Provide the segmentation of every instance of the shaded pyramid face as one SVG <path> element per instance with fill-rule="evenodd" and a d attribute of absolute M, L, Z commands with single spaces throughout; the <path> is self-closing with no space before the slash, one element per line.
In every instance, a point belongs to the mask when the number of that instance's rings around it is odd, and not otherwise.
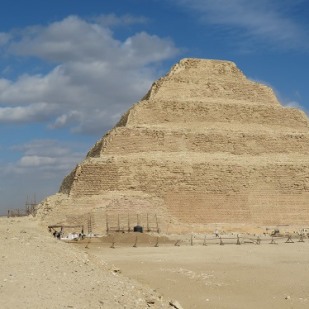
<path fill-rule="evenodd" d="M 104 136 L 89 152 L 86 158 L 63 181 L 59 194 L 48 198 L 42 204 L 39 212 L 52 220 L 74 220 L 90 212 L 103 224 L 105 217 L 119 215 L 127 218 L 136 214 L 152 216 L 164 227 L 168 224 L 193 226 L 215 223 L 257 224 L 261 225 L 278 224 L 309 224 L 309 121 L 301 110 L 282 107 L 269 87 L 248 80 L 233 62 L 215 60 L 183 59 L 165 76 L 157 81 L 141 101 L 132 106 L 115 127 Z"/>

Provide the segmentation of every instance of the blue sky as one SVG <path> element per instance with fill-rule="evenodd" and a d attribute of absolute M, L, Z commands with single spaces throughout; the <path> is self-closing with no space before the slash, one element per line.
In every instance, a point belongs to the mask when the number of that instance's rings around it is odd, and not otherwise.
<path fill-rule="evenodd" d="M 308 85 L 309 63 L 309 2 L 304 0 L 108 0 L 55 0 L 51 1 L 31 0 L 2 0 L 0 15 L 0 178 L 0 213 L 5 213 L 7 209 L 23 207 L 27 198 L 40 200 L 48 195 L 57 192 L 63 178 L 86 154 L 90 147 L 114 125 L 122 114 L 145 94 L 154 80 L 165 74 L 171 66 L 182 58 L 189 57 L 230 60 L 235 62 L 248 78 L 271 85 L 283 105 L 298 107 L 309 113 L 309 89 Z"/>

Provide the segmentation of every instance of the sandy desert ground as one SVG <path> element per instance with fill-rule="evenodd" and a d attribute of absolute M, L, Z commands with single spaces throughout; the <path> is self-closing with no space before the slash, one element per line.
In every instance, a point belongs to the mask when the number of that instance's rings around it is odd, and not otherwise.
<path fill-rule="evenodd" d="M 191 246 L 189 241 L 181 243 L 179 247 L 165 241 L 154 247 L 155 242 L 141 241 L 133 248 L 131 241 L 115 242 L 115 249 L 110 248 L 110 239 L 106 241 L 89 242 L 86 249 L 85 243 L 79 242 L 68 244 L 55 239 L 32 218 L 21 218 L 9 219 L 1 218 L 0 222 L 1 240 L 1 249 L 0 308 L 175 308 L 168 303 L 172 299 L 177 301 L 184 308 L 309 308 L 309 239 L 304 242 L 284 243 L 284 239 L 273 245 L 266 241 L 259 245 L 246 243 L 237 246 L 235 242 L 221 246 L 210 242 L 206 246 L 196 243 Z"/>
<path fill-rule="evenodd" d="M 147 287 L 114 271 L 104 260 L 99 260 L 94 257 L 89 258 L 88 254 L 84 247 L 76 248 L 56 239 L 44 228 L 40 227 L 34 218 L 0 218 L 0 309 L 56 309 L 73 308 L 77 309 L 100 308 L 170 308 L 169 302 L 162 299 L 158 293 Z"/>
<path fill-rule="evenodd" d="M 236 245 L 235 241 L 226 241 L 224 246 L 220 246 L 218 242 L 204 246 L 200 243 L 191 246 L 189 241 L 178 247 L 164 244 L 159 247 L 145 247 L 141 244 L 135 248 L 126 244 L 115 244 L 116 248 L 112 249 L 104 244 L 90 244 L 90 255 L 103 260 L 120 268 L 123 275 L 135 279 L 144 285 L 156 290 L 166 298 L 177 299 L 184 308 L 295 308 L 309 308 L 309 240 L 307 239 L 303 242 L 285 243 L 286 239 L 275 240 L 276 244 L 271 244 L 266 238 L 260 245 L 252 244 Z"/>

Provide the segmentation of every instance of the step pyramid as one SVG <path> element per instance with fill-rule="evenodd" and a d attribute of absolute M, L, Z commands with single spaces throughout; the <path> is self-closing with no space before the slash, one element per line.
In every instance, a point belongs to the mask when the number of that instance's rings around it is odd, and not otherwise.
<path fill-rule="evenodd" d="M 162 229 L 171 226 L 189 226 L 191 230 L 199 226 L 216 223 L 267 225 L 289 224 L 298 225 L 309 224 L 309 122 L 303 111 L 282 106 L 270 87 L 250 80 L 230 61 L 195 59 L 182 59 L 163 77 L 156 81 L 142 100 L 132 106 L 122 117 L 115 127 L 104 135 L 88 153 L 86 157 L 63 181 L 59 193 L 44 200 L 37 211 L 39 215 L 49 221 L 75 221 L 90 213 L 96 217 L 102 229 L 109 224 L 106 218 L 114 218 L 114 227 L 126 229 L 129 221 L 146 226 L 145 215 L 155 217 Z"/>

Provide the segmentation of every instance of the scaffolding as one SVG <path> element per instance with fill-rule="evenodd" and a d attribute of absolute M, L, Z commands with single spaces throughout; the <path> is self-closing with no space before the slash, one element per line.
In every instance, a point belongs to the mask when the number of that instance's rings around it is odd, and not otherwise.
<path fill-rule="evenodd" d="M 121 214 L 106 214 L 106 230 L 107 234 L 114 232 L 131 232 L 134 230 L 134 226 L 143 226 L 146 232 L 155 232 L 159 233 L 160 231 L 159 227 L 158 218 L 156 214 L 148 214 L 150 213 L 142 214 Z"/>

